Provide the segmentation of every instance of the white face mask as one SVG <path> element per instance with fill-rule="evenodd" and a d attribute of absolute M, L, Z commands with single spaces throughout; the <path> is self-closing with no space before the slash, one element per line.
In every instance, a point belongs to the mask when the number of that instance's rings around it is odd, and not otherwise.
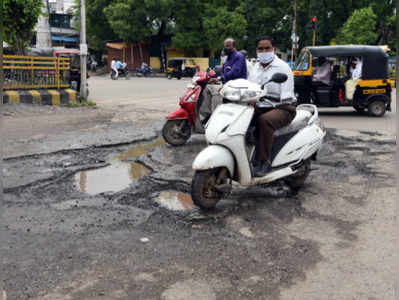
<path fill-rule="evenodd" d="M 274 52 L 259 52 L 261 53 L 257 53 L 257 57 L 260 63 L 264 64 L 268 64 L 268 63 L 272 62 L 275 56 Z"/>
<path fill-rule="evenodd" d="M 224 55 L 226 56 L 222 56 L 221 58 L 221 62 L 223 65 L 226 61 L 228 56 Z"/>

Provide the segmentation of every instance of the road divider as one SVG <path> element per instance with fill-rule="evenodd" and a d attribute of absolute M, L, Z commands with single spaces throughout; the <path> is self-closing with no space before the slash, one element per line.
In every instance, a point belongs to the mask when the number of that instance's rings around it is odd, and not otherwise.
<path fill-rule="evenodd" d="M 67 105 L 76 103 L 77 99 L 77 92 L 72 89 L 62 89 L 58 90 L 50 89 L 42 89 L 38 90 L 9 90 L 4 91 L 3 96 L 3 103 L 21 103 L 30 104 L 53 105 Z"/>

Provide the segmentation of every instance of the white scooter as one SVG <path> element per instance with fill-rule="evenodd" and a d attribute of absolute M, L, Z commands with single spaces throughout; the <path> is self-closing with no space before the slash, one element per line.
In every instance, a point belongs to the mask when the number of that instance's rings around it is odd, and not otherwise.
<path fill-rule="evenodd" d="M 192 164 L 195 173 L 192 181 L 191 192 L 193 202 L 202 209 L 209 209 L 215 207 L 219 200 L 230 193 L 232 186 L 232 180 L 244 186 L 248 186 L 268 183 L 282 179 L 293 189 L 297 190 L 302 186 L 310 171 L 311 159 L 315 160 L 317 153 L 320 149 L 326 132 L 318 116 L 318 111 L 316 105 L 306 104 L 299 105 L 294 120 L 287 126 L 275 131 L 272 153 L 271 164 L 272 170 L 262 177 L 253 177 L 253 164 L 255 160 L 255 127 L 250 125 L 254 114 L 254 104 L 262 100 L 271 106 L 275 105 L 267 94 L 267 89 L 243 79 L 238 79 L 226 83 L 220 92 L 225 102 L 216 108 L 206 126 L 206 138 L 209 146 L 199 153 Z M 276 72 L 268 82 L 281 83 L 287 80 L 287 75 Z"/>

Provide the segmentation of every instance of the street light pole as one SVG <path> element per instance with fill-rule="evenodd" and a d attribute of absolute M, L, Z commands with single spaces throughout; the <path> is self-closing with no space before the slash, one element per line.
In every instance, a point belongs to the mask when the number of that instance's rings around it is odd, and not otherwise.
<path fill-rule="evenodd" d="M 294 8 L 293 6 L 294 12 L 293 24 L 292 37 L 292 42 L 291 57 L 291 61 L 293 64 L 294 60 L 294 53 L 296 48 L 297 43 L 296 26 L 296 0 L 294 0 Z"/>
<path fill-rule="evenodd" d="M 84 99 L 86 99 L 87 95 L 87 55 L 88 53 L 86 41 L 86 17 L 85 0 L 80 0 L 81 23 L 80 26 L 80 52 L 81 60 L 80 58 L 81 72 L 80 97 Z"/>
<path fill-rule="evenodd" d="M 294 57 L 293 61 L 297 60 L 296 59 L 296 55 L 298 47 L 298 42 L 299 40 L 297 36 L 297 9 L 296 0 L 294 0 L 294 33 L 295 37 L 294 46 Z"/>

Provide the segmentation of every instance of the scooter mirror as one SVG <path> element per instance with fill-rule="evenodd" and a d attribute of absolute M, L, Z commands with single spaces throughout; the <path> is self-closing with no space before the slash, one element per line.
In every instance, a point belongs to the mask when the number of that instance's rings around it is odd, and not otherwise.
<path fill-rule="evenodd" d="M 280 73 L 275 73 L 270 80 L 270 82 L 282 83 L 286 81 L 288 78 L 286 74 Z"/>

